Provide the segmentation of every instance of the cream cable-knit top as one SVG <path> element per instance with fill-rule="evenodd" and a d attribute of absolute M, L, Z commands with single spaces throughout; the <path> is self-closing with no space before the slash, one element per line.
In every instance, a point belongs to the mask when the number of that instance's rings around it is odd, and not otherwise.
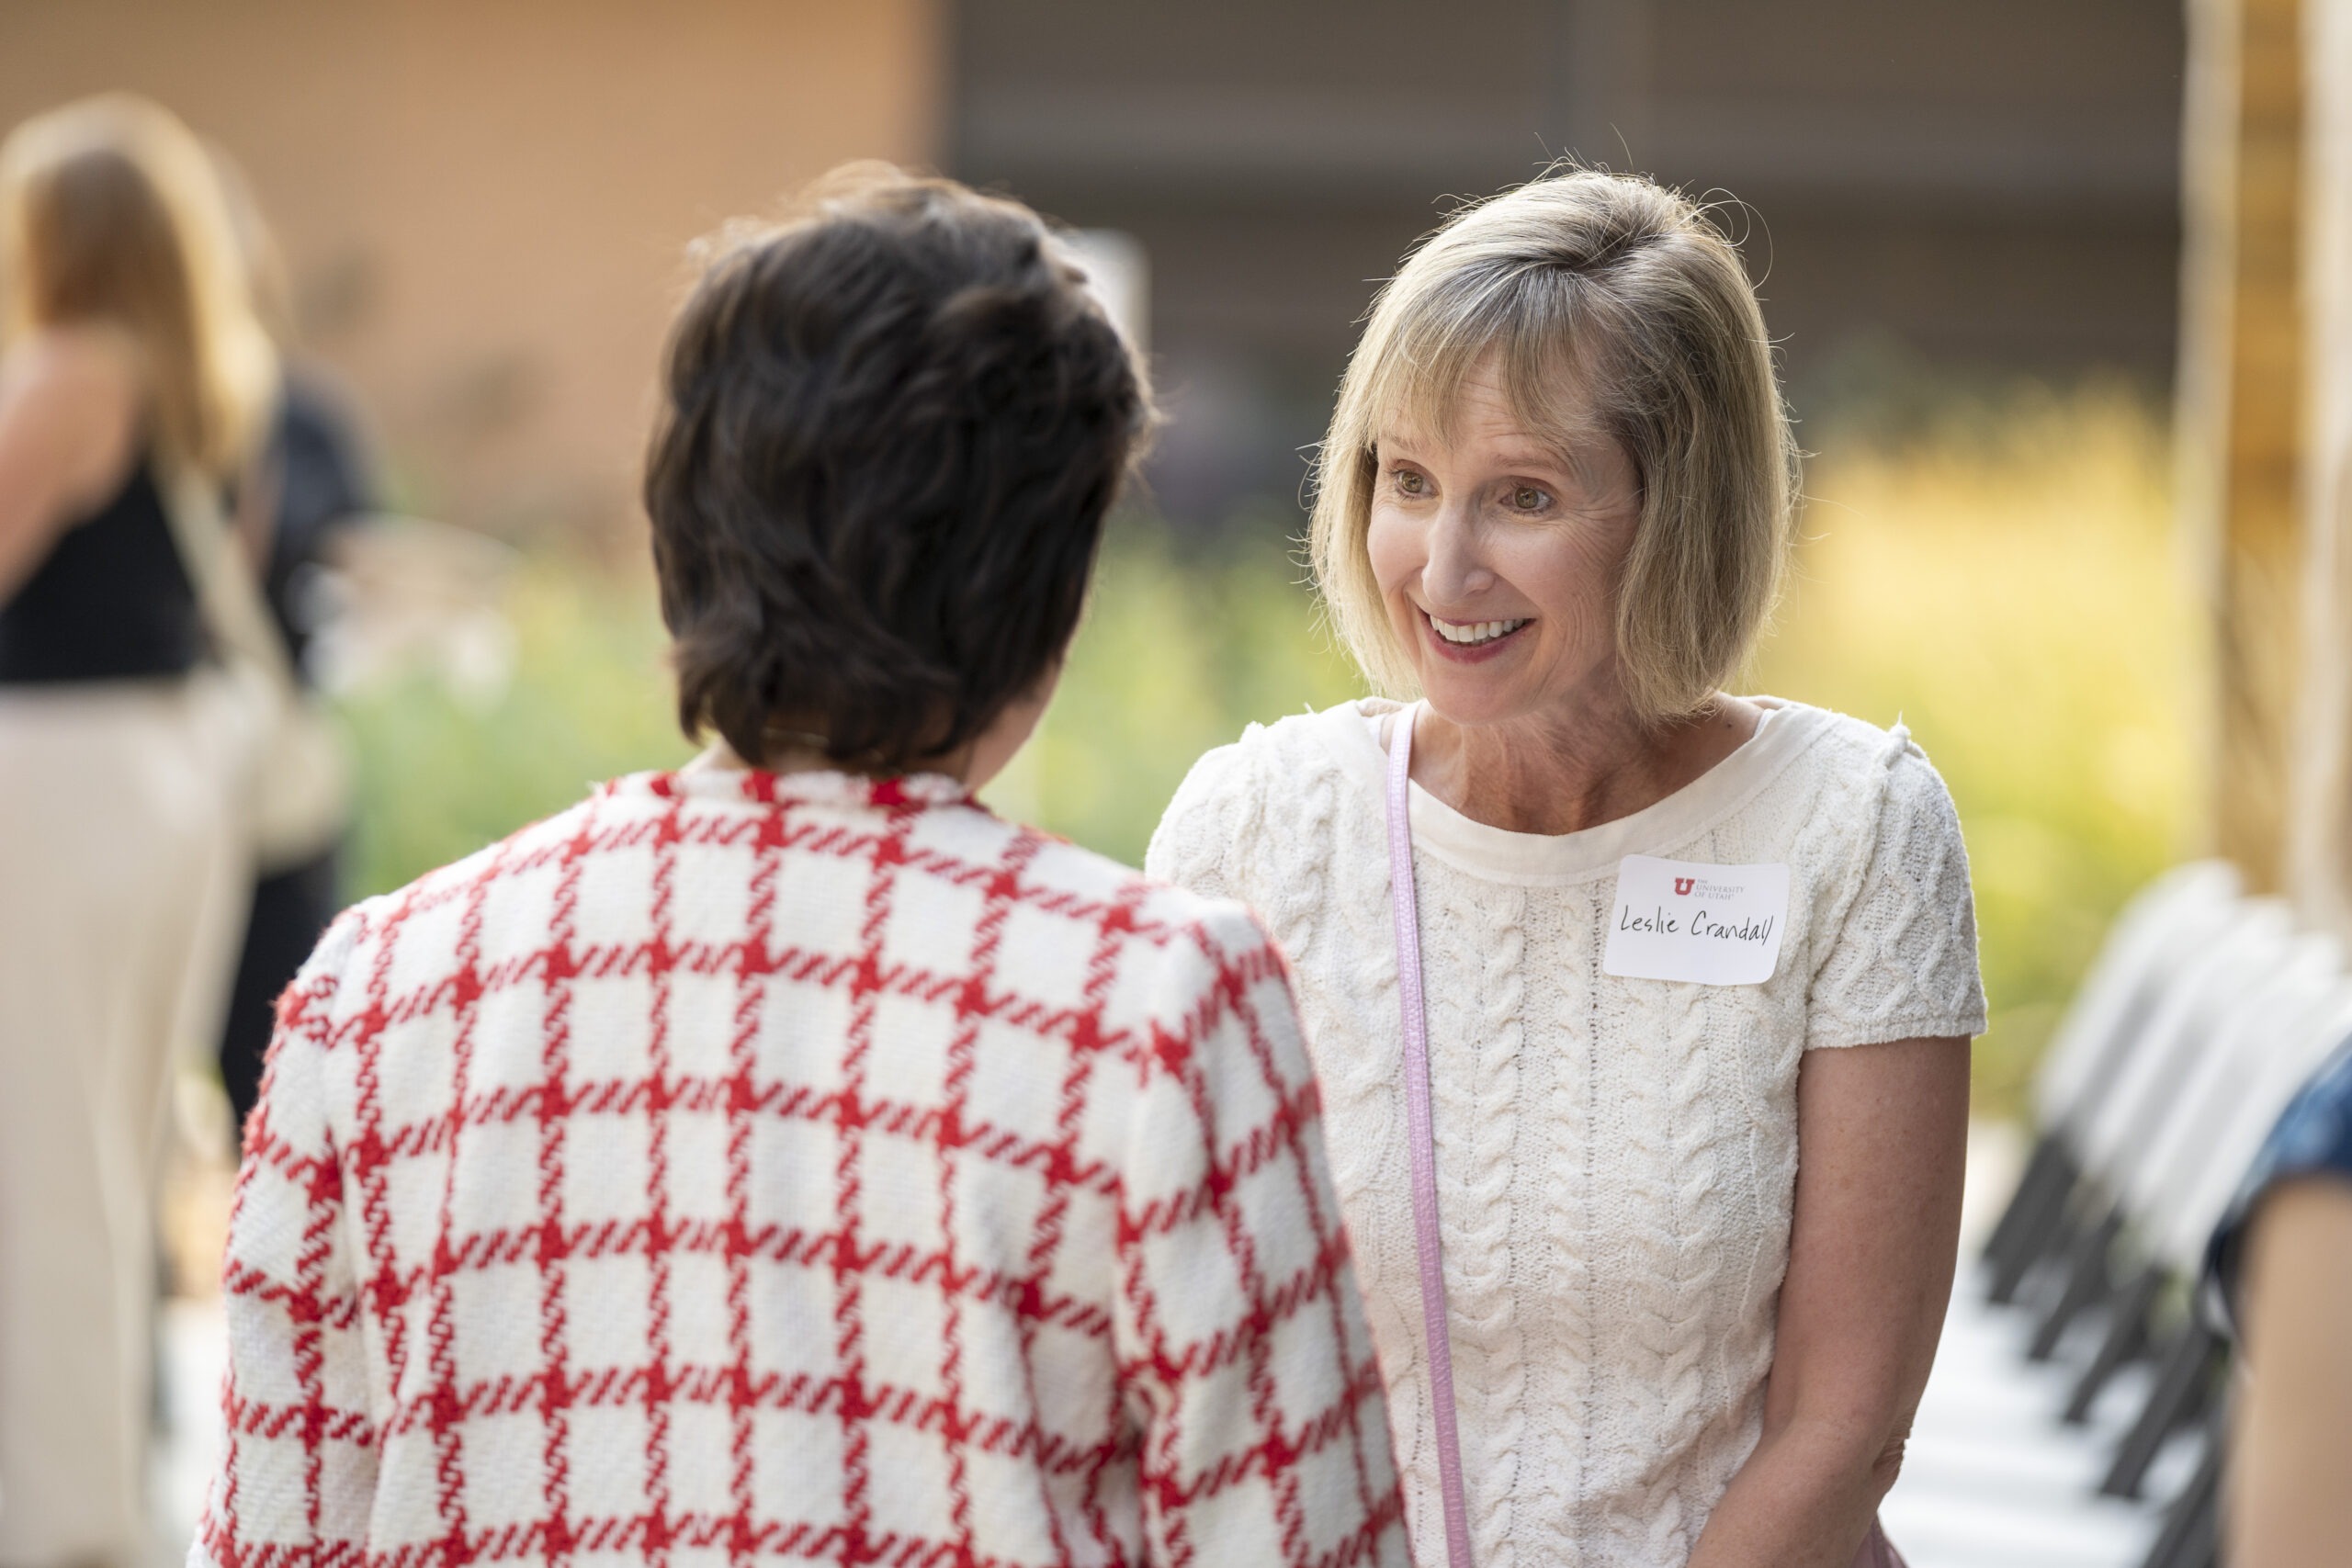
<path fill-rule="evenodd" d="M 1792 1224 L 1798 1063 L 1806 1049 L 1980 1032 L 1985 1023 L 1964 847 L 1947 790 L 1905 732 L 1764 698 L 1770 719 L 1748 742 L 1686 788 L 1626 818 L 1556 838 L 1504 831 L 1464 818 L 1414 785 L 1411 807 L 1429 1012 L 1442 1232 L 1464 1461 L 1477 1568 L 1678 1568 L 1758 1438 Z M 1255 906 L 1290 957 L 1323 1100 L 1331 1164 L 1368 1305 L 1419 1562 L 1445 1561 L 1416 1260 L 1377 722 L 1389 705 L 1368 701 L 1257 728 L 1196 763 L 1154 837 L 1147 866 L 1157 876 Z M 1722 864 L 1786 863 L 1791 904 L 1777 972 L 1762 986 L 1720 987 L 1611 977 L 1601 968 L 1620 859 L 1629 852 Z"/>

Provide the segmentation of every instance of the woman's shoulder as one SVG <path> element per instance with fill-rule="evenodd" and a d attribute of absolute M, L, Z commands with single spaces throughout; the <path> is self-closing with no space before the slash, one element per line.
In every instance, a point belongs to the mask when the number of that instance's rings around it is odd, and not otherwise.
<path fill-rule="evenodd" d="M 609 784 L 563 810 L 519 828 L 498 840 L 346 907 L 322 939 L 304 975 L 328 983 L 328 991 L 349 989 L 336 982 L 385 966 L 407 974 L 431 970 L 443 978 L 459 964 L 461 942 L 472 945 L 484 958 L 503 962 L 518 942 L 543 948 L 556 922 L 560 863 L 585 852 L 615 847 L 618 838 Z"/>
<path fill-rule="evenodd" d="M 1765 805 L 1755 807 L 1771 818 L 1795 860 L 1809 865 L 1816 894 L 1833 907 L 1859 904 L 1885 913 L 1895 926 L 1908 923 L 1883 907 L 1908 902 L 1934 905 L 1949 917 L 1942 925 L 1959 924 L 1970 900 L 1964 838 L 1951 794 L 1926 751 L 1900 719 L 1888 728 L 1835 711 L 1767 699 L 1778 708 L 1770 724 L 1788 724 L 1783 744 L 1802 741 Z"/>
<path fill-rule="evenodd" d="M 1250 722 L 1236 741 L 1204 755 L 1203 762 L 1225 754 L 1262 766 L 1318 769 L 1343 766 L 1366 744 L 1378 749 L 1372 729 L 1378 717 L 1402 705 L 1385 699 L 1362 698 L 1284 716 L 1271 723 Z"/>
<path fill-rule="evenodd" d="M 1385 705 L 1369 699 L 1288 716 L 1269 724 L 1250 723 L 1237 740 L 1206 752 L 1193 765 L 1170 803 L 1151 842 L 1146 869 L 1159 879 L 1193 886 L 1239 856 L 1252 857 L 1266 840 L 1266 829 L 1282 827 L 1328 799 L 1332 786 L 1351 776 L 1377 773 L 1378 749 L 1371 724 Z M 1305 848 L 1309 840 L 1283 832 L 1274 840 L 1293 851 Z M 1232 885 L 1217 877 L 1219 891 Z"/>
<path fill-rule="evenodd" d="M 1889 728 L 1835 710 L 1770 697 L 1754 699 L 1770 710 L 1768 728 L 1788 726 L 1793 762 L 1778 776 L 1784 790 L 1815 803 L 1811 815 L 1845 818 L 1857 832 L 1874 834 L 1888 825 L 1939 820 L 1953 816 L 1950 795 L 1942 777 L 1906 725 L 1899 717 Z"/>
<path fill-rule="evenodd" d="M 1827 710 L 1808 709 L 1817 737 L 1797 778 L 1805 802 L 1799 833 L 1818 909 L 1807 1047 L 1981 1033 L 1985 1010 L 1977 964 L 1973 903 L 1964 841 L 1951 796 L 1927 754 L 1900 719 L 1889 728 Z"/>
<path fill-rule="evenodd" d="M 1779 697 L 1760 696 L 1747 699 L 1767 711 L 1769 728 L 1785 725 L 1802 731 L 1806 739 L 1805 752 L 1815 773 L 1872 774 L 1888 774 L 1912 761 L 1924 761 L 1924 753 L 1900 716 L 1890 728 L 1846 713 Z"/>
<path fill-rule="evenodd" d="M 129 440 L 143 400 L 143 376 L 136 349 L 121 333 L 101 328 L 51 328 L 28 335 L 0 359 L 0 394 L 51 415 L 61 429 L 72 428 L 86 442 L 107 437 Z"/>
<path fill-rule="evenodd" d="M 143 378 L 135 349 L 121 333 L 97 328 L 53 328 L 29 334 L 0 360 L 0 417 L 20 428 L 54 473 L 52 485 L 64 507 L 77 506 L 111 485 L 130 458 L 143 400 Z"/>
<path fill-rule="evenodd" d="M 95 396 L 114 396 L 135 403 L 141 385 L 141 360 L 135 343 L 120 330 L 102 326 L 46 327 L 26 333 L 0 361 L 0 379 L 14 385 L 33 385 L 53 392 L 77 391 Z"/>

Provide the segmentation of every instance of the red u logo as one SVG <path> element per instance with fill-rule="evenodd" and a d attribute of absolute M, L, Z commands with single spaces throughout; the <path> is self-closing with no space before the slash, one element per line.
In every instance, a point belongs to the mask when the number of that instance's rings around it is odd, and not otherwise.
<path fill-rule="evenodd" d="M 1675 877 L 1675 890 L 1678 896 L 1687 896 L 1691 893 L 1695 885 L 1695 877 Z"/>

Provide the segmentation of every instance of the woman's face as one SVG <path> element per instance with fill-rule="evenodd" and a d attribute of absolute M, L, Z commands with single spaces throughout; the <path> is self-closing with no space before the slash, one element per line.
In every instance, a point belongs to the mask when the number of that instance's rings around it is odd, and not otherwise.
<path fill-rule="evenodd" d="M 1460 725 L 1481 726 L 1569 713 L 1599 697 L 1622 697 L 1614 635 L 1614 590 L 1639 519 L 1640 500 L 1634 465 L 1614 439 L 1598 428 L 1581 389 L 1570 389 L 1570 428 L 1585 431 L 1558 450 L 1518 426 L 1489 366 L 1468 377 L 1460 391 L 1453 441 L 1393 423 L 1380 431 L 1366 547 L 1392 627 L 1436 713 Z"/>

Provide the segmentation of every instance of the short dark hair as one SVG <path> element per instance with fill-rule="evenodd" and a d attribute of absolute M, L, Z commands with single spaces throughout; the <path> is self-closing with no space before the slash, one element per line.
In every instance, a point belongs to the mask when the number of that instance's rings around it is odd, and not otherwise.
<path fill-rule="evenodd" d="M 671 330 L 644 485 L 663 617 L 673 636 L 680 722 L 690 737 L 714 728 L 743 760 L 758 767 L 784 742 L 813 747 L 842 767 L 887 775 L 959 750 L 1048 675 L 1079 624 L 1104 519 L 1152 416 L 1143 371 L 1064 248 L 1029 209 L 944 180 L 857 164 L 820 180 L 786 220 L 722 230 Z"/>

